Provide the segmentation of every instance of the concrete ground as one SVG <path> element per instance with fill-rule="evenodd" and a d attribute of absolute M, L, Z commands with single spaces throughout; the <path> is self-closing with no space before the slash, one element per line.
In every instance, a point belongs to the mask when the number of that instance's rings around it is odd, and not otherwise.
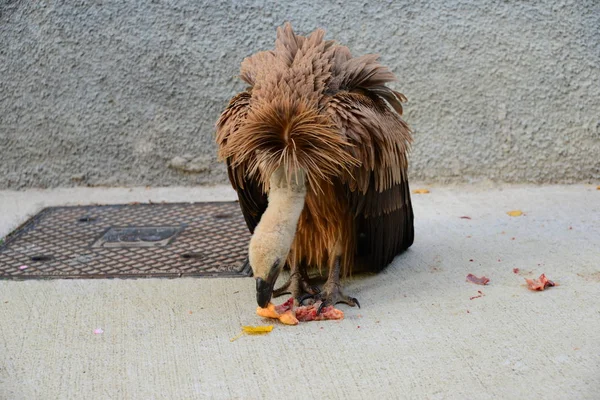
<path fill-rule="evenodd" d="M 264 336 L 244 336 L 232 342 L 242 325 L 266 324 L 255 314 L 254 283 L 251 278 L 215 279 L 187 279 L 0 281 L 0 399 L 196 399 L 322 398 L 493 399 L 600 399 L 600 191 L 591 185 L 549 186 L 429 186 L 430 194 L 414 195 L 416 238 L 414 245 L 380 275 L 355 277 L 346 283 L 347 292 L 359 298 L 363 309 L 352 309 L 340 304 L 347 317 L 341 322 L 313 322 L 290 327 L 276 324 L 272 332 Z M 0 192 L 0 237 L 44 206 L 139 201 L 179 201 L 232 200 L 235 195 L 226 187 L 209 188 L 121 189 L 93 188 Z M 524 277 L 536 277 L 543 273 L 559 284 L 540 293 L 527 290 Z M 492 279 L 486 287 L 464 281 L 468 272 Z M 525 215 L 511 218 L 505 212 L 519 208 Z"/>

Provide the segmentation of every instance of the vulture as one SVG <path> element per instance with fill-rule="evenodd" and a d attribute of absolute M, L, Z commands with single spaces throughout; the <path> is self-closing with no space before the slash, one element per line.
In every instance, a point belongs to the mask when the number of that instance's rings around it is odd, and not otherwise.
<path fill-rule="evenodd" d="M 249 86 L 232 98 L 216 123 L 216 140 L 220 160 L 226 163 L 230 183 L 236 191 L 243 216 L 251 234 L 248 250 L 248 260 L 256 282 L 256 297 L 259 307 L 266 307 L 274 296 L 291 293 L 297 305 L 309 299 L 331 305 L 342 303 L 360 307 L 358 300 L 344 293 L 340 280 L 357 270 L 379 272 L 414 242 L 413 214 L 407 174 L 407 156 L 412 140 L 411 130 L 402 117 L 404 95 L 385 85 L 397 79 L 388 68 L 380 64 L 377 55 L 352 56 L 348 48 L 332 40 L 324 40 L 325 30 L 318 29 L 306 36 L 297 35 L 289 23 L 278 28 L 274 49 L 257 53 L 242 60 L 239 77 Z M 328 278 L 321 288 L 310 285 L 308 273 L 315 269 Z M 282 287 L 274 289 L 275 283 L 284 266 L 290 269 L 290 278 Z"/>

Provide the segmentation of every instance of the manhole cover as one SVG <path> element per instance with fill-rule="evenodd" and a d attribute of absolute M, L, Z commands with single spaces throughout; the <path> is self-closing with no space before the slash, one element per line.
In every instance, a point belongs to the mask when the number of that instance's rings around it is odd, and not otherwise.
<path fill-rule="evenodd" d="M 45 209 L 8 236 L 0 247 L 0 279 L 79 278 L 178 277 L 183 276 L 248 276 L 252 273 L 246 263 L 247 247 L 250 236 L 238 204 L 234 202 L 212 203 L 156 204 L 139 204 L 94 206 L 54 207 Z"/>

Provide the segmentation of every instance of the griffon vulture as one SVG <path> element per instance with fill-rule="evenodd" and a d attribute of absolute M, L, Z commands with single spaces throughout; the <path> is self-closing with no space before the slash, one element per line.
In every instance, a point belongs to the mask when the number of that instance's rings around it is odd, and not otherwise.
<path fill-rule="evenodd" d="M 220 158 L 226 162 L 230 181 L 238 196 L 241 209 L 251 234 L 248 257 L 256 281 L 257 299 L 259 307 L 266 307 L 274 293 L 274 283 L 286 263 L 292 272 L 289 281 L 275 293 L 290 292 L 300 303 L 309 296 L 331 305 L 341 302 L 354 306 L 359 301 L 343 293 L 339 279 L 349 274 L 359 263 L 369 271 L 380 271 L 414 242 L 413 213 L 407 176 L 407 154 L 412 139 L 410 129 L 401 117 L 404 96 L 385 85 L 396 78 L 388 68 L 379 64 L 376 55 L 353 57 L 348 48 L 325 38 L 321 28 L 306 37 L 295 34 L 289 22 L 278 29 L 274 50 L 260 52 L 242 60 L 240 78 L 249 85 L 246 90 L 234 96 L 218 120 L 216 137 Z M 321 291 L 309 285 L 307 271 L 310 266 L 328 271 L 328 278 Z"/>

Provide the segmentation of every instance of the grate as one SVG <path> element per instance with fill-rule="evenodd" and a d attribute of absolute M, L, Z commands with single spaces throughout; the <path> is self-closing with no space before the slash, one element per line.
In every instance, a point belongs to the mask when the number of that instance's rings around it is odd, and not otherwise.
<path fill-rule="evenodd" d="M 251 272 L 246 262 L 248 244 L 250 236 L 237 202 L 215 202 L 209 203 L 134 204 L 120 205 L 60 207 L 46 208 L 8 236 L 0 247 L 0 279 L 170 277 L 193 276 L 250 276 Z"/>

